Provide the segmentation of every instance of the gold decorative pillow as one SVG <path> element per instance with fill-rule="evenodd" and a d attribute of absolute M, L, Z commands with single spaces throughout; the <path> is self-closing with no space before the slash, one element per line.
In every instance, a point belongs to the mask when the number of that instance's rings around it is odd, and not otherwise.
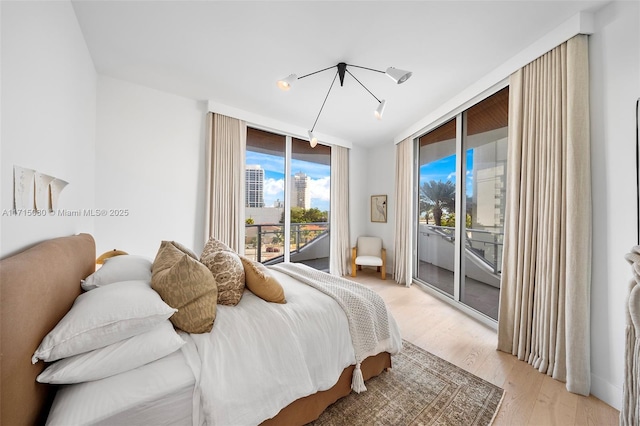
<path fill-rule="evenodd" d="M 245 277 L 244 268 L 239 257 L 235 252 L 229 251 L 220 251 L 216 252 L 202 253 L 201 262 L 210 270 L 212 274 L 218 289 L 217 302 L 218 304 L 235 306 L 241 300 L 245 285 Z"/>
<path fill-rule="evenodd" d="M 240 255 L 240 258 L 244 267 L 246 287 L 257 296 L 269 302 L 280 303 L 286 303 L 286 301 L 283 288 L 277 280 L 263 264 L 251 260 Z"/>
<path fill-rule="evenodd" d="M 176 327 L 190 333 L 203 333 L 211 331 L 216 316 L 218 291 L 214 278 L 206 266 L 182 251 L 169 242 L 162 242 L 152 268 L 153 272 L 151 283 L 152 287 L 168 305 L 179 310 L 169 318 Z"/>

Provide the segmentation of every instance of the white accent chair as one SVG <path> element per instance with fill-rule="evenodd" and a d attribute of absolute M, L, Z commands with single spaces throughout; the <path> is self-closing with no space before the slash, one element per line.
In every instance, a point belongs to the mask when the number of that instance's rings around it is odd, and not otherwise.
<path fill-rule="evenodd" d="M 382 239 L 378 237 L 362 236 L 358 238 L 356 247 L 352 247 L 351 276 L 356 278 L 356 269 L 362 270 L 362 266 L 373 266 L 377 267 L 377 271 L 381 273 L 381 279 L 386 280 L 386 249 L 382 247 Z"/>

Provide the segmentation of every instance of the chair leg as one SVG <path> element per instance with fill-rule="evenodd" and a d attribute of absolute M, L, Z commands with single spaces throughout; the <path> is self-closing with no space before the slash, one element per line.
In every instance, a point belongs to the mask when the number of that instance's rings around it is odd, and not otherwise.
<path fill-rule="evenodd" d="M 351 275 L 352 277 L 356 277 L 356 267 L 355 260 L 357 255 L 357 251 L 356 247 L 353 247 L 352 249 L 351 268 Z"/>
<path fill-rule="evenodd" d="M 381 274 L 381 278 L 382 280 L 386 280 L 386 263 L 383 259 L 383 264 L 380 269 Z"/>

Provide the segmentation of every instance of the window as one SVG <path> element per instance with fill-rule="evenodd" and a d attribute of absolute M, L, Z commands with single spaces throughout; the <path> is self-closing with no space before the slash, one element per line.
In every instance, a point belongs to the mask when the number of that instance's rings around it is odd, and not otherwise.
<path fill-rule="evenodd" d="M 290 180 L 290 187 L 291 262 L 301 262 L 320 270 L 329 271 L 329 255 L 330 251 L 329 236 L 330 182 L 331 147 L 318 144 L 315 148 L 311 148 L 308 141 L 292 138 L 292 154 Z"/>
<path fill-rule="evenodd" d="M 497 319 L 501 271 L 506 189 L 506 171 L 508 116 L 508 88 L 505 88 L 473 106 L 446 123 L 418 138 L 418 189 L 417 205 L 418 217 L 416 247 L 417 258 L 414 274 L 416 281 L 424 283 L 453 299 L 493 319 Z"/>
<path fill-rule="evenodd" d="M 248 127 L 247 136 L 245 174 L 245 216 L 246 224 L 245 255 L 266 265 L 285 261 L 302 262 L 321 270 L 329 270 L 329 228 L 331 147 L 319 145 L 312 149 L 307 141 Z"/>

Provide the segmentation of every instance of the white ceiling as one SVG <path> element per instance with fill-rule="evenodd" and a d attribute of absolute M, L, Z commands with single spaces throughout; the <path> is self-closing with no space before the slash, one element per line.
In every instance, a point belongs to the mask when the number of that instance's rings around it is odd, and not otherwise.
<path fill-rule="evenodd" d="M 99 73 L 198 100 L 209 100 L 306 129 L 313 125 L 335 73 L 334 69 L 297 81 L 293 89 L 286 93 L 276 88 L 276 81 L 294 72 L 299 76 L 343 62 L 381 70 L 391 66 L 412 71 L 413 75 L 405 84 L 397 85 L 385 75 L 355 68 L 348 68 L 376 97 L 388 101 L 383 120 L 377 121 L 373 115 L 377 101 L 347 74 L 343 88 L 336 82 L 315 129 L 317 133 L 366 146 L 387 143 L 444 103 L 580 11 L 596 9 L 606 2 L 596 1 L 297 1 L 82 1 L 72 2 L 96 68 Z"/>

